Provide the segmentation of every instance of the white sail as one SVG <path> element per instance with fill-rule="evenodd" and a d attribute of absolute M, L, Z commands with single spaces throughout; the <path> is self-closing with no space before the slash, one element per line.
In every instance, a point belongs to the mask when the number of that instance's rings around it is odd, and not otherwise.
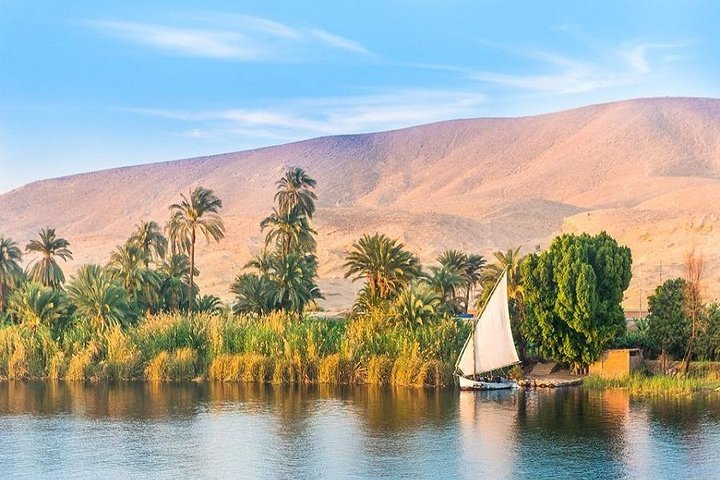
<path fill-rule="evenodd" d="M 479 318 L 475 324 L 475 330 L 469 337 L 461 353 L 457 366 L 463 374 L 468 375 L 487 372 L 514 364 L 519 362 L 512 335 L 509 316 L 507 292 L 507 274 L 506 271 L 501 277 Z"/>

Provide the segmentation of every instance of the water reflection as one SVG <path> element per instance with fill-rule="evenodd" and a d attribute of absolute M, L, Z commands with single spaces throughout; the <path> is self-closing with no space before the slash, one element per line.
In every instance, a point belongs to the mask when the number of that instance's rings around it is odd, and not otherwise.
<path fill-rule="evenodd" d="M 550 391 L 515 391 L 476 393 L 436 390 L 317 386 L 284 387 L 249 384 L 205 383 L 160 384 L 146 383 L 93 384 L 52 382 L 0 382 L 0 467 L 5 477 L 22 474 L 35 477 L 88 476 L 101 470 L 111 476 L 143 477 L 149 472 L 161 477 L 183 476 L 312 478 L 323 477 L 449 477 L 530 478 L 585 477 L 632 478 L 667 477 L 681 471 L 692 477 L 716 476 L 720 469 L 716 451 L 720 441 L 720 396 L 714 393 L 699 396 L 632 401 L 625 391 L 588 392 L 580 388 Z"/>

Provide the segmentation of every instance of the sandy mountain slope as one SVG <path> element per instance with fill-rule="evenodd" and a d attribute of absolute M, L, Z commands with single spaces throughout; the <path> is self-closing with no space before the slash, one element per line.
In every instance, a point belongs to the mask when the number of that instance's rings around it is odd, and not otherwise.
<path fill-rule="evenodd" d="M 121 243 L 141 219 L 168 220 L 168 206 L 195 184 L 212 188 L 223 199 L 228 235 L 219 245 L 202 246 L 199 252 L 200 284 L 204 291 L 228 298 L 227 284 L 264 241 L 257 224 L 271 209 L 276 180 L 288 165 L 302 165 L 318 182 L 319 208 L 316 217 L 322 284 L 329 308 L 347 307 L 357 286 L 342 280 L 343 254 L 362 233 L 380 231 L 402 239 L 428 263 L 440 252 L 448 247 L 484 253 L 520 245 L 528 252 L 544 246 L 557 233 L 606 230 L 634 250 L 634 279 L 625 305 L 634 310 L 660 279 L 681 274 L 684 255 L 693 248 L 705 257 L 708 297 L 720 294 L 720 224 L 720 99 L 658 98 L 603 104 L 534 117 L 456 120 L 387 132 L 321 138 L 256 150 L 95 172 L 32 183 L 0 196 L 0 233 L 24 243 L 42 226 L 56 226 L 60 235 L 70 239 L 76 260 L 68 271 L 85 262 L 104 262 L 115 245 Z"/>

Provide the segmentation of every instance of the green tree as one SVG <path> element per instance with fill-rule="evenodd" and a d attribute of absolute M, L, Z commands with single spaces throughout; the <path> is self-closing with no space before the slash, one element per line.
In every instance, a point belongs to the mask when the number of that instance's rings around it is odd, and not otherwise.
<path fill-rule="evenodd" d="M 162 308 L 166 311 L 176 311 L 181 309 L 182 305 L 187 305 L 187 293 L 190 287 L 190 261 L 188 255 L 175 253 L 170 255 L 162 261 L 158 270 L 160 285 L 160 297 Z M 198 271 L 196 267 L 194 271 L 194 276 L 198 275 Z M 196 295 L 198 289 L 194 286 Z"/>
<path fill-rule="evenodd" d="M 483 272 L 486 265 L 486 260 L 482 255 L 476 254 L 468 255 L 462 271 L 466 283 L 465 308 L 466 314 L 470 304 L 472 291 L 478 284 L 481 281 Z"/>
<path fill-rule="evenodd" d="M 197 299 L 196 310 L 197 312 L 211 314 L 219 314 L 223 312 L 224 308 L 222 300 L 218 297 L 214 295 L 202 295 Z"/>
<path fill-rule="evenodd" d="M 265 272 L 261 274 L 245 273 L 236 276 L 230 287 L 230 292 L 235 295 L 235 301 L 232 308 L 235 313 L 250 313 L 258 315 L 263 315 L 279 308 L 274 299 L 272 283 Z"/>
<path fill-rule="evenodd" d="M 0 237 L 0 312 L 4 311 L 7 297 L 13 288 L 17 285 L 23 274 L 20 264 L 22 260 L 22 253 L 20 249 L 12 239 L 4 237 Z"/>
<path fill-rule="evenodd" d="M 49 328 L 67 313 L 67 305 L 61 291 L 43 286 L 33 281 L 27 281 L 13 291 L 9 298 L 7 308 L 8 312 L 18 323 L 34 332 L 44 326 Z"/>
<path fill-rule="evenodd" d="M 690 322 L 686 314 L 685 303 L 686 281 L 680 277 L 666 281 L 655 289 L 654 294 L 648 298 L 648 315 L 647 320 L 648 336 L 659 346 L 664 359 L 666 353 L 678 358 L 683 355 L 690 336 Z"/>
<path fill-rule="evenodd" d="M 286 311 L 296 313 L 301 321 L 305 307 L 310 303 L 323 297 L 315 282 L 317 265 L 314 257 L 310 255 L 303 255 L 295 253 L 275 257 L 272 267 L 269 272 L 268 277 L 272 283 L 271 287 L 274 294 L 273 301 Z"/>
<path fill-rule="evenodd" d="M 389 300 L 396 296 L 401 290 L 413 280 L 419 277 L 421 272 L 419 259 L 412 253 L 406 250 L 404 244 L 377 233 L 371 236 L 366 234 L 359 240 L 353 244 L 352 249 L 347 256 L 344 268 L 346 269 L 345 278 L 350 278 L 354 281 L 364 279 L 367 287 L 365 291 L 370 302 Z"/>
<path fill-rule="evenodd" d="M 462 305 L 463 299 L 456 295 L 456 290 L 466 285 L 466 280 L 461 270 L 443 265 L 439 267 L 434 266 L 430 268 L 430 274 L 427 275 L 426 282 L 439 296 L 443 305 L 448 312 L 453 313 L 457 313 L 463 310 Z"/>
<path fill-rule="evenodd" d="M 146 258 L 145 254 L 139 245 L 134 243 L 128 243 L 117 248 L 111 255 L 108 265 L 108 272 L 123 285 L 130 300 L 136 304 L 140 309 L 151 308 L 154 312 L 158 307 L 160 291 L 160 277 L 157 272 L 146 267 Z"/>
<path fill-rule="evenodd" d="M 189 254 L 190 262 L 189 271 L 195 273 L 195 250 L 196 238 L 198 231 L 203 234 L 208 242 L 212 239 L 218 243 L 224 237 L 225 229 L 223 221 L 218 212 L 222 207 L 222 201 L 216 196 L 212 190 L 197 186 L 191 193 L 189 198 L 181 194 L 182 199 L 180 203 L 171 205 L 171 218 L 168 224 L 168 229 L 174 248 Z M 194 298 L 193 279 L 192 273 L 189 277 L 188 294 L 188 310 L 192 311 Z"/>
<path fill-rule="evenodd" d="M 429 285 L 424 282 L 413 281 L 403 289 L 395 300 L 393 306 L 394 315 L 398 321 L 405 323 L 410 327 L 427 323 L 437 316 L 441 309 L 443 301 L 442 295 Z"/>
<path fill-rule="evenodd" d="M 126 324 L 133 318 L 133 313 L 128 301 L 126 293 L 122 285 L 101 267 L 97 265 L 82 265 L 67 287 L 68 299 L 75 308 L 77 314 L 89 321 L 99 330 L 103 330 L 109 326 Z"/>
<path fill-rule="evenodd" d="M 266 248 L 271 245 L 276 245 L 276 251 L 283 255 L 287 255 L 292 252 L 301 253 L 314 251 L 316 243 L 315 238 L 316 232 L 311 227 L 305 214 L 298 207 L 294 207 L 285 213 L 273 208 L 273 213 L 262 221 L 260 225 L 263 231 L 268 230 L 266 237 Z"/>
<path fill-rule="evenodd" d="M 290 212 L 295 209 L 300 213 L 311 219 L 315 211 L 315 201 L 317 197 L 313 190 L 316 186 L 316 181 L 310 177 L 301 167 L 292 167 L 287 170 L 282 178 L 276 183 L 278 190 L 275 196 L 275 200 L 278 204 L 278 212 L 282 215 L 286 215 Z"/>
<path fill-rule="evenodd" d="M 62 270 L 57 262 L 57 258 L 61 259 L 65 261 L 73 259 L 72 254 L 68 247 L 70 244 L 66 239 L 57 237 L 53 228 L 44 228 L 39 232 L 40 240 L 31 240 L 26 246 L 26 252 L 31 253 L 39 253 L 42 257 L 30 266 L 29 273 L 29 277 L 33 280 L 43 285 L 57 290 L 66 281 Z"/>
<path fill-rule="evenodd" d="M 526 315 L 521 324 L 521 330 L 526 340 L 535 347 L 540 355 L 571 364 L 575 370 L 580 370 L 598 358 L 604 348 L 625 330 L 625 319 L 621 303 L 631 277 L 631 252 L 627 247 L 619 246 L 613 238 L 603 232 L 597 236 L 565 234 L 554 239 L 547 251 L 529 256 L 522 264 L 522 284 Z"/>
<path fill-rule="evenodd" d="M 129 239 L 129 243 L 136 245 L 142 251 L 145 269 L 149 268 L 150 261 L 158 262 L 165 257 L 168 246 L 168 241 L 163 234 L 161 229 L 155 221 L 142 221 L 136 228 Z"/>

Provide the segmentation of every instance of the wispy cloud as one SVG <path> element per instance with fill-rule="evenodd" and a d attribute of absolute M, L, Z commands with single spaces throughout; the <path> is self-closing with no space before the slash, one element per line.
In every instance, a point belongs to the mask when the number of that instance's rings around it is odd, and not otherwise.
<path fill-rule="evenodd" d="M 291 53 L 331 50 L 340 51 L 357 55 L 372 56 L 371 52 L 358 42 L 313 26 L 293 27 L 270 19 L 241 15 L 222 15 L 208 13 L 203 15 L 185 16 L 179 24 L 165 24 L 111 20 L 90 20 L 85 23 L 104 35 L 137 44 L 149 46 L 163 53 L 189 56 L 238 60 L 242 61 L 263 60 L 278 60 L 284 57 L 290 58 Z"/>
<path fill-rule="evenodd" d="M 278 141 L 292 141 L 315 136 L 379 131 L 450 119 L 477 116 L 479 107 L 486 101 L 486 97 L 479 92 L 424 89 L 391 90 L 377 94 L 342 97 L 328 97 L 296 100 L 259 108 L 244 108 L 204 111 L 173 110 L 146 108 L 129 109 L 135 113 L 160 117 L 189 124 L 188 128 L 181 130 L 180 134 L 193 138 L 216 139 L 232 137 L 247 137 Z"/>
<path fill-rule="evenodd" d="M 672 49 L 682 47 L 686 43 L 665 43 L 637 42 L 635 43 L 625 43 L 587 59 L 571 57 L 553 52 L 543 51 L 525 52 L 521 55 L 529 57 L 543 64 L 544 73 L 527 73 L 517 74 L 501 72 L 483 71 L 471 73 L 471 77 L 477 80 L 502 86 L 549 94 L 575 94 L 638 83 L 652 73 L 652 64 L 650 60 L 650 53 L 657 50 Z"/>

